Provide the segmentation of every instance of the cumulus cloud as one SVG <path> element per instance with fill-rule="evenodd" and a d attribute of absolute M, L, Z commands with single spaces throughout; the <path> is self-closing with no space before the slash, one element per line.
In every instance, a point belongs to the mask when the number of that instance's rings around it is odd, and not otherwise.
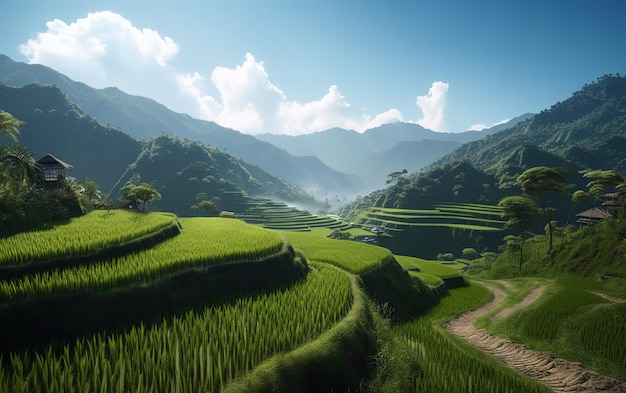
<path fill-rule="evenodd" d="M 90 13 L 85 17 L 69 24 L 57 19 L 47 23 L 47 31 L 39 34 L 18 47 L 31 63 L 44 64 L 67 71 L 76 77 L 101 86 L 113 82 L 127 81 L 127 70 L 166 67 L 167 61 L 179 51 L 178 45 L 169 37 L 161 37 L 158 32 L 150 29 L 140 30 L 118 14 L 108 11 Z"/>
<path fill-rule="evenodd" d="M 467 130 L 474 131 L 481 131 L 484 129 L 491 128 L 508 122 L 512 119 L 508 118 L 495 123 L 491 125 L 481 124 L 483 123 L 475 124 L 471 125 L 469 129 Z"/>
<path fill-rule="evenodd" d="M 156 30 L 135 28 L 132 23 L 118 14 L 108 11 L 88 13 L 87 16 L 68 24 L 58 19 L 46 23 L 47 30 L 38 34 L 19 47 L 30 63 L 44 64 L 74 79 L 96 88 L 117 87 L 127 93 L 149 97 L 179 112 L 189 112 L 188 108 L 194 104 L 194 98 L 181 90 L 177 79 L 179 72 L 167 62 L 179 53 L 179 46 L 168 36 L 161 36 Z"/>
<path fill-rule="evenodd" d="M 425 128 L 435 131 L 447 131 L 447 126 L 444 113 L 446 101 L 446 96 L 449 85 L 450 84 L 439 81 L 433 82 L 427 95 L 417 97 L 416 104 L 421 110 L 423 115 L 422 119 L 417 121 L 418 124 Z"/>
<path fill-rule="evenodd" d="M 232 68 L 219 66 L 214 68 L 209 79 L 200 72 L 183 73 L 167 63 L 179 53 L 179 45 L 171 38 L 151 29 L 136 27 L 121 15 L 108 11 L 91 13 L 71 23 L 56 19 L 46 24 L 47 29 L 19 47 L 30 63 L 44 64 L 76 80 L 97 88 L 115 86 L 128 93 L 149 97 L 175 110 L 250 134 L 266 132 L 290 134 L 303 134 L 335 127 L 351 129 L 359 132 L 391 122 L 405 120 L 399 110 L 393 108 L 373 116 L 360 113 L 347 100 L 336 85 L 330 86 L 320 99 L 303 103 L 288 99 L 285 93 L 272 82 L 262 62 L 256 60 L 253 54 L 247 52 L 243 63 Z M 417 103 L 422 109 L 424 116 L 420 123 L 426 127 L 439 130 L 444 127 L 443 108 L 447 84 L 435 82 L 430 90 L 428 96 L 418 97 Z"/>
<path fill-rule="evenodd" d="M 318 100 L 302 103 L 289 99 L 271 80 L 262 62 L 256 60 L 253 54 L 246 53 L 244 63 L 233 68 L 216 67 L 211 76 L 212 86 L 218 90 L 219 99 L 201 93 L 209 89 L 205 79 L 198 74 L 180 76 L 178 80 L 182 88 L 195 98 L 199 106 L 200 116 L 205 119 L 214 121 L 221 125 L 252 134 L 267 132 L 294 135 L 303 134 L 335 127 L 339 127 L 361 131 L 392 121 L 402 121 L 402 116 L 399 111 L 392 109 L 376 116 L 372 120 L 369 116 L 355 114 L 354 110 L 341 93 L 336 85 L 330 86 L 327 93 Z"/>

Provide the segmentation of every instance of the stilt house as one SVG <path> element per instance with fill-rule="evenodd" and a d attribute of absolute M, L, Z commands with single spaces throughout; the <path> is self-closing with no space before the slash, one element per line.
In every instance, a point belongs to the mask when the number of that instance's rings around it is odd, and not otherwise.
<path fill-rule="evenodd" d="M 53 190 L 61 188 L 64 184 L 66 175 L 64 170 L 69 169 L 74 167 L 51 154 L 48 154 L 37 161 L 43 168 L 44 178 L 44 186 L 46 190 Z"/>

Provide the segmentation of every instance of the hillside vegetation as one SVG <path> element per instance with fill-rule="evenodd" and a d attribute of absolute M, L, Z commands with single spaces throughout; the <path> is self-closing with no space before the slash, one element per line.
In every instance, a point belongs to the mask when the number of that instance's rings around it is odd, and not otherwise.
<path fill-rule="evenodd" d="M 619 148 L 624 146 L 626 135 L 626 77 L 618 75 L 605 75 L 584 86 L 565 101 L 557 103 L 531 118 L 509 129 L 466 144 L 431 165 L 438 167 L 461 159 L 480 169 L 497 170 L 515 150 L 522 146 L 532 145 L 571 162 L 582 168 L 603 169 L 613 169 L 619 171 L 626 171 L 626 150 Z"/>
<path fill-rule="evenodd" d="M 102 123 L 122 130 L 133 138 L 139 140 L 147 140 L 164 133 L 199 142 L 223 150 L 241 160 L 253 164 L 274 175 L 310 192 L 330 189 L 338 192 L 351 194 L 362 187 L 357 177 L 330 168 L 315 156 L 304 157 L 293 155 L 269 143 L 260 141 L 253 136 L 231 129 L 223 127 L 213 122 L 193 118 L 185 114 L 177 113 L 150 99 L 128 94 L 114 87 L 96 89 L 71 79 L 48 67 L 38 64 L 27 64 L 14 61 L 0 53 L 0 83 L 21 88 L 34 83 L 57 86 L 75 104 L 79 106 L 85 114 L 97 119 Z M 108 185 L 103 181 L 97 181 L 108 189 Z"/>
<path fill-rule="evenodd" d="M 230 210 L 238 200 L 236 193 L 241 191 L 251 195 L 265 195 L 284 200 L 321 206 L 311 196 L 295 186 L 268 174 L 256 166 L 245 163 L 222 151 L 194 142 L 166 135 L 162 135 L 151 139 L 145 143 L 141 152 L 120 176 L 119 180 L 110 193 L 115 200 L 119 197 L 121 188 L 135 176 L 148 183 L 162 195 L 161 200 L 154 202 L 153 209 L 173 212 L 182 216 L 198 215 L 191 208 L 203 200 L 213 201 L 218 211 Z M 236 198 L 231 202 L 231 196 Z"/>
<path fill-rule="evenodd" d="M 579 375 L 558 376 L 569 390 L 582 390 L 589 369 L 616 378 L 598 386 L 601 391 L 626 391 L 626 306 L 626 236 L 624 154 L 626 103 L 625 77 L 606 75 L 565 101 L 513 127 L 461 147 L 424 172 L 412 173 L 400 167 L 387 175 L 387 187 L 356 199 L 335 215 L 310 213 L 307 209 L 321 206 L 301 189 L 215 147 L 165 134 L 139 141 L 86 115 L 55 86 L 27 85 L 19 89 L 0 84 L 0 106 L 15 113 L 0 112 L 0 321 L 0 361 L 0 391 L 31 392 L 133 391 L 288 392 L 350 391 L 355 392 L 546 392 L 549 388 L 517 373 L 444 330 L 446 321 L 497 298 L 499 304 L 478 322 L 491 333 L 520 342 L 532 350 L 548 351 L 578 364 Z M 54 147 L 71 165 L 49 176 L 23 144 L 40 148 Z M 113 192 L 104 194 L 86 175 L 101 176 Z M 575 214 L 591 207 L 606 209 L 600 218 Z M 86 87 L 67 83 L 78 94 L 92 94 Z M 84 180 L 64 176 L 63 170 L 79 172 Z M 292 208 L 278 199 L 309 203 Z"/>
<path fill-rule="evenodd" d="M 49 153 L 72 165 L 66 175 L 76 179 L 88 179 L 96 182 L 102 192 L 115 201 L 120 197 L 119 190 L 134 175 L 139 175 L 142 181 L 152 185 L 165 197 L 155 206 L 160 210 L 173 212 L 182 216 L 197 215 L 190 207 L 199 202 L 198 193 L 210 198 L 221 197 L 227 205 L 227 197 L 220 191 L 243 191 L 252 195 L 263 195 L 293 202 L 322 206 L 299 187 L 273 176 L 256 166 L 243 161 L 222 150 L 196 142 L 162 134 L 145 141 L 133 138 L 120 129 L 102 124 L 96 119 L 86 114 L 57 87 L 37 84 L 30 84 L 17 89 L 0 83 L 0 109 L 9 113 L 20 121 L 18 142 L 0 137 L 0 145 L 27 147 L 35 161 Z"/>
<path fill-rule="evenodd" d="M 615 75 L 605 75 L 574 93 L 571 97 L 508 129 L 462 145 L 421 172 L 409 173 L 398 176 L 400 172 L 390 173 L 387 187 L 357 199 L 341 208 L 340 213 L 347 221 L 355 221 L 372 209 L 393 208 L 412 210 L 431 210 L 441 203 L 474 203 L 497 205 L 504 197 L 523 194 L 517 179 L 526 170 L 536 167 L 554 168 L 564 177 L 570 194 L 578 190 L 586 190 L 589 179 L 582 177 L 585 170 L 605 170 L 626 171 L 626 149 L 619 148 L 626 145 L 626 77 Z M 464 247 L 472 247 L 482 252 L 496 252 L 506 232 L 497 237 L 481 232 L 450 230 L 435 233 L 432 229 L 410 228 L 400 233 L 393 232 L 384 244 L 395 252 L 431 258 L 440 253 L 451 252 L 457 255 Z M 570 195 L 552 195 L 549 207 L 556 209 L 551 219 L 563 226 L 570 224 L 571 214 L 595 207 L 595 200 L 589 198 L 576 206 L 576 212 L 571 212 L 572 202 Z M 531 230 L 536 233 L 544 229 L 538 222 Z M 428 239 L 423 242 L 413 242 L 409 239 Z M 444 238 L 446 242 L 437 241 Z"/>

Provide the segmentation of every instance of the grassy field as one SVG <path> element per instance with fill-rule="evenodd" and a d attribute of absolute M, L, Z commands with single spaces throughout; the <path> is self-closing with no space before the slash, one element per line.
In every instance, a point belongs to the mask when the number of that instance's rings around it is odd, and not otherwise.
<path fill-rule="evenodd" d="M 115 210 L 111 211 L 95 211 L 81 217 L 72 219 L 67 223 L 60 223 L 40 229 L 17 234 L 9 237 L 0 239 L 0 266 L 13 265 L 20 265 L 62 257 L 87 254 L 108 246 L 127 242 L 140 237 L 148 235 L 172 224 L 176 219 L 174 215 L 163 213 L 156 213 L 144 214 L 127 210 Z"/>
<path fill-rule="evenodd" d="M 162 220 L 180 225 L 180 234 L 119 257 L 65 267 L 55 265 L 45 271 L 0 277 L 0 313 L 18 327 L 15 334 L 3 334 L 0 348 L 11 348 L 12 339 L 27 343 L 31 328 L 39 345 L 0 352 L 0 391 L 23 392 L 143 391 L 310 392 L 324 391 L 429 392 L 546 392 L 544 387 L 517 374 L 449 335 L 440 324 L 490 299 L 490 291 L 477 283 L 465 283 L 465 263 L 446 263 L 405 256 L 394 256 L 388 249 L 358 241 L 327 238 L 340 220 L 334 217 L 317 216 L 265 200 L 247 201 L 252 226 L 239 220 L 223 218 L 180 218 L 156 214 L 132 216 L 116 211 L 98 213 L 44 230 L 47 237 L 85 225 L 80 220 L 132 220 L 115 228 L 117 232 L 131 232 L 131 239 L 160 229 Z M 533 305 L 502 320 L 485 319 L 481 322 L 490 330 L 589 364 L 604 372 L 624 378 L 626 306 L 607 296 L 603 285 L 594 280 L 565 276 L 557 280 L 520 279 L 497 283 L 509 295 L 503 307 L 517 303 L 537 285 L 549 285 L 543 297 Z M 498 231 L 497 207 L 476 204 L 441 204 L 436 211 L 381 209 L 376 217 L 392 217 L 400 223 L 423 220 L 422 224 L 460 225 L 467 229 L 476 225 Z M 70 329 L 69 337 L 54 331 L 40 337 L 36 331 L 48 325 L 28 312 L 30 306 L 46 319 L 45 309 L 53 309 L 62 302 L 54 328 Z M 104 232 L 91 232 L 89 251 L 129 240 L 128 234 L 113 236 Z M 69 315 L 81 305 L 98 304 L 84 323 L 92 322 L 88 329 L 78 330 L 81 315 Z M 80 255 L 84 250 L 51 247 L 38 262 L 59 255 Z M 99 321 L 116 321 L 117 314 L 131 314 L 134 309 L 140 316 L 100 326 Z M 135 304 L 157 311 L 157 317 L 145 318 Z M 296 269 L 297 275 L 282 281 L 286 269 Z M 463 287 L 442 289 L 458 278 Z M 270 222 L 277 224 L 271 230 L 263 227 Z"/>
<path fill-rule="evenodd" d="M 626 300 L 618 299 L 605 295 L 601 284 L 596 280 L 570 275 L 566 275 L 552 281 L 536 279 L 511 281 L 514 285 L 507 285 L 509 301 L 506 305 L 518 303 L 534 286 L 547 285 L 542 297 L 529 306 L 502 320 L 495 321 L 488 318 L 482 321 L 482 325 L 495 334 L 521 342 L 532 348 L 555 353 L 559 356 L 573 361 L 582 362 L 586 367 L 622 380 L 626 379 Z M 494 314 L 500 310 L 494 310 Z"/>
<path fill-rule="evenodd" d="M 421 372 L 415 375 L 411 391 L 420 392 L 501 392 L 505 391 L 518 392 L 549 392 L 549 390 L 538 383 L 522 377 L 493 358 L 487 357 L 479 351 L 456 339 L 444 331 L 440 324 L 459 314 L 476 307 L 491 297 L 490 292 L 482 286 L 474 284 L 467 287 L 450 290 L 450 295 L 442 299 L 440 303 L 428 313 L 410 322 L 394 327 L 394 333 L 403 338 L 411 359 L 419 365 Z"/>
<path fill-rule="evenodd" d="M 332 264 L 354 274 L 359 274 L 375 268 L 384 262 L 384 260 L 392 256 L 389 250 L 384 248 L 359 242 L 353 241 L 330 239 L 325 236 L 328 232 L 321 230 L 314 233 L 283 232 L 284 236 L 297 248 L 301 249 L 309 259 Z"/>
<path fill-rule="evenodd" d="M 462 269 L 467 265 L 460 263 L 443 263 L 439 261 L 431 261 L 416 257 L 402 256 L 396 256 L 396 260 L 407 270 L 415 270 L 442 278 L 460 275 L 460 270 Z"/>
<path fill-rule="evenodd" d="M 0 375 L 1 391 L 33 391 L 54 392 L 89 391 L 162 391 L 175 392 L 217 391 L 230 380 L 244 374 L 274 354 L 293 350 L 319 336 L 345 317 L 351 306 L 352 293 L 349 277 L 340 270 L 328 265 L 316 265 L 305 281 L 285 290 L 268 292 L 217 304 L 200 311 L 194 311 L 170 318 L 152 326 L 137 325 L 124 332 L 109 334 L 104 332 L 34 357 L 27 353 L 10 355 L 11 370 Z"/>
<path fill-rule="evenodd" d="M 7 301 L 11 299 L 98 290 L 103 291 L 122 286 L 133 285 L 143 285 L 169 274 L 214 264 L 222 264 L 229 261 L 252 260 L 258 259 L 280 251 L 283 246 L 282 238 L 275 233 L 245 224 L 238 220 L 217 218 L 181 218 L 183 230 L 181 234 L 149 249 L 118 258 L 96 262 L 67 269 L 58 269 L 41 273 L 30 274 L 16 278 L 0 280 L 0 300 Z"/>

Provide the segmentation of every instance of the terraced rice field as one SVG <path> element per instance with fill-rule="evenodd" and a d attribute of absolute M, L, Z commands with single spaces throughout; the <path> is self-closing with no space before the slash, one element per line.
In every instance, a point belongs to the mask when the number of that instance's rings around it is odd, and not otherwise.
<path fill-rule="evenodd" d="M 15 265 L 22 265 L 34 262 L 48 260 L 53 258 L 87 254 L 108 246 L 126 242 L 154 232 L 173 224 L 177 219 L 174 215 L 165 213 L 154 213 L 144 214 L 126 210 L 114 210 L 112 211 L 94 211 L 84 216 L 72 219 L 69 223 L 62 223 L 37 230 L 20 233 L 9 237 L 0 239 L 0 266 Z"/>
<path fill-rule="evenodd" d="M 463 204 L 443 203 L 438 205 L 433 209 L 406 209 L 373 207 L 358 217 L 355 223 L 367 229 L 376 227 L 380 227 L 389 233 L 402 230 L 409 227 L 444 227 L 469 230 L 484 231 L 499 231 L 503 229 L 506 222 L 502 217 L 502 209 L 496 206 L 477 204 Z"/>
<path fill-rule="evenodd" d="M 316 265 L 316 270 L 308 275 L 307 279 L 286 290 L 264 293 L 213 306 L 200 311 L 193 311 L 151 326 L 137 325 L 124 332 L 115 334 L 99 333 L 90 338 L 80 339 L 57 350 L 52 348 L 44 353 L 32 355 L 28 352 L 10 355 L 11 372 L 0 369 L 0 391 L 31 392 L 35 391 L 50 392 L 92 391 L 105 392 L 128 391 L 184 392 L 218 391 L 232 379 L 242 375 L 276 353 L 290 351 L 317 338 L 346 316 L 352 304 L 351 280 L 346 273 L 330 265 Z"/>
<path fill-rule="evenodd" d="M 104 330 L 65 342 L 54 342 L 46 349 L 0 353 L 0 391 L 31 392 L 112 391 L 219 391 L 233 379 L 246 373 L 275 354 L 289 352 L 314 340 L 342 321 L 352 308 L 357 282 L 344 271 L 328 264 L 313 263 L 314 268 L 304 278 L 289 285 L 260 290 L 243 295 L 227 295 L 204 299 L 203 307 L 174 315 L 164 314 L 163 319 L 144 324 L 142 320 L 112 331 Z M 96 261 L 85 265 L 0 280 L 2 307 L 13 305 L 24 310 L 24 321 L 11 320 L 21 325 L 28 324 L 28 304 L 23 300 L 55 303 L 72 302 L 72 297 L 63 296 L 74 292 L 101 298 L 104 305 L 112 292 L 122 294 L 125 285 L 157 286 L 168 274 L 193 270 L 213 265 L 252 261 L 284 249 L 283 238 L 276 232 L 246 224 L 239 220 L 220 218 L 181 218 L 181 234 L 151 247 L 113 260 Z M 88 221 L 89 217 L 82 217 L 65 228 L 56 228 L 50 233 L 67 231 Z M 142 221 L 143 232 L 154 230 L 153 221 Z M 107 234 L 93 234 L 94 240 L 108 239 Z M 76 250 L 64 249 L 56 253 L 74 255 Z M 101 313 L 116 313 L 115 309 L 100 309 Z M 134 296 L 132 291 L 125 296 Z"/>
<path fill-rule="evenodd" d="M 276 233 L 246 224 L 238 220 L 218 218 L 181 218 L 183 230 L 181 234 L 146 250 L 110 260 L 105 260 L 65 269 L 58 269 L 30 274 L 19 277 L 0 280 L 0 300 L 84 291 L 105 290 L 125 285 L 139 285 L 166 275 L 214 264 L 221 264 L 234 261 L 258 259 L 280 251 L 283 246 L 282 238 Z"/>
<path fill-rule="evenodd" d="M 314 228 L 345 229 L 349 229 L 350 225 L 337 217 L 326 215 L 317 215 L 285 204 L 281 202 L 276 202 L 270 199 L 249 197 L 242 193 L 241 199 L 230 207 L 237 218 L 240 218 L 251 224 L 257 224 L 269 229 L 273 229 L 295 231 L 309 231 Z M 234 197 L 235 193 L 230 193 L 229 196 Z"/>

